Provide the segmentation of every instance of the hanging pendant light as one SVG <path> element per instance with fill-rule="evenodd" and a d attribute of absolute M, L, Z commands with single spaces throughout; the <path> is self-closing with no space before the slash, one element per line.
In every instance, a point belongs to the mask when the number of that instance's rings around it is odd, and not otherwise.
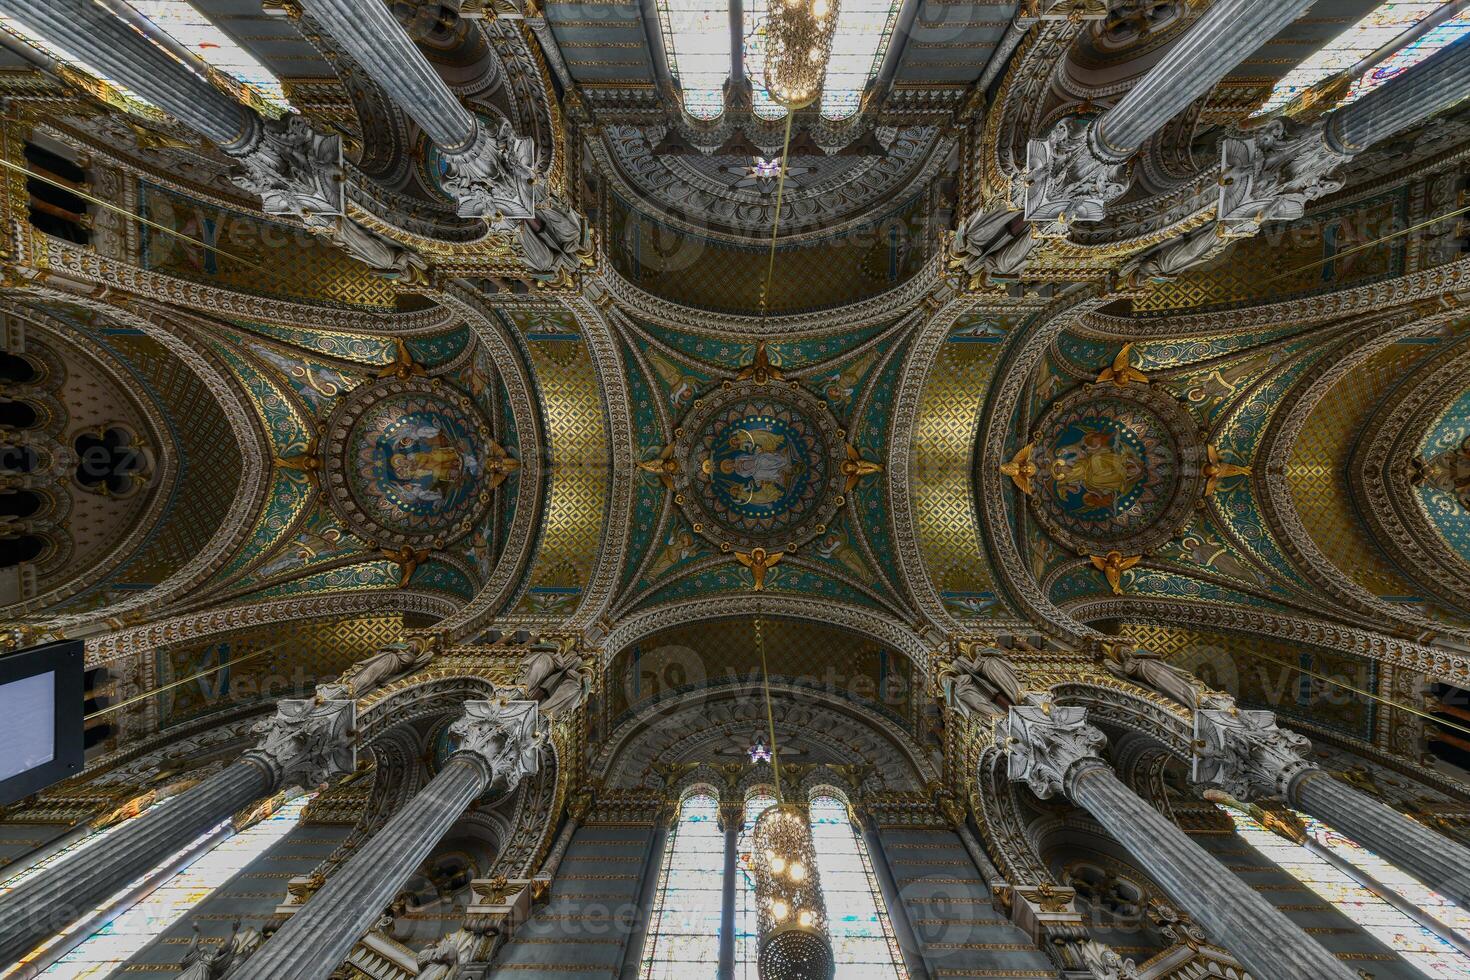
<path fill-rule="evenodd" d="M 813 103 L 820 93 L 830 57 L 839 9 L 839 0 L 771 0 L 767 23 L 765 79 L 768 92 L 775 101 L 792 112 Z"/>
<path fill-rule="evenodd" d="M 814 846 L 807 808 L 787 803 L 780 803 L 767 809 L 754 826 L 752 848 L 759 935 L 758 970 L 761 980 L 833 980 L 834 958 L 827 930 L 827 916 L 816 867 Z"/>
<path fill-rule="evenodd" d="M 762 681 L 767 713 L 770 752 L 777 804 L 766 809 L 753 827 L 751 864 L 754 881 L 759 942 L 757 963 L 760 980 L 834 980 L 835 961 L 827 929 L 827 916 L 819 878 L 809 816 L 805 807 L 785 802 L 782 796 L 779 749 L 776 738 L 761 617 L 755 619 L 755 634 L 762 667 Z"/>

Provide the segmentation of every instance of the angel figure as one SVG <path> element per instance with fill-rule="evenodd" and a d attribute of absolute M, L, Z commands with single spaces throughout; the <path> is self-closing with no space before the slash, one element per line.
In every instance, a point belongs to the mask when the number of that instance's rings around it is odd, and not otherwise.
<path fill-rule="evenodd" d="M 538 701 L 542 715 L 557 717 L 574 710 L 586 696 L 590 687 L 590 679 L 584 668 L 582 659 L 575 651 L 575 639 L 564 638 L 554 647 L 544 644 L 537 644 L 526 662 L 522 679 L 522 686 L 528 699 Z"/>
<path fill-rule="evenodd" d="M 1119 551 L 1111 551 L 1105 556 L 1089 555 L 1093 566 L 1103 573 L 1114 595 L 1123 595 L 1121 584 L 1121 574 L 1135 566 L 1141 561 L 1141 556 L 1132 556 L 1124 557 Z"/>
<path fill-rule="evenodd" d="M 1207 450 L 1207 461 L 1202 470 L 1203 474 L 1206 478 L 1205 495 L 1210 496 L 1216 492 L 1221 481 L 1227 479 L 1238 476 L 1249 476 L 1251 472 L 1249 467 L 1222 462 L 1218 449 L 1213 445 L 1208 445 Z"/>
<path fill-rule="evenodd" d="M 415 637 L 410 640 L 386 644 L 371 656 L 355 664 L 341 675 L 337 683 L 347 685 L 355 698 L 362 697 L 398 677 L 417 671 L 432 661 L 437 652 L 437 646 L 431 637 Z"/>
<path fill-rule="evenodd" d="M 655 459 L 642 461 L 636 463 L 639 469 L 652 474 L 657 477 L 667 490 L 673 491 L 673 477 L 680 472 L 679 462 L 674 458 L 675 444 L 669 443 Z"/>
<path fill-rule="evenodd" d="M 1108 659 L 1106 665 L 1111 673 L 1159 693 L 1192 710 L 1197 707 L 1205 686 L 1197 677 L 1182 669 L 1168 664 L 1160 654 L 1125 643 L 1113 643 L 1103 646 Z"/>
<path fill-rule="evenodd" d="M 784 552 L 767 553 L 763 548 L 755 548 L 750 553 L 736 552 L 735 556 L 742 565 L 751 570 L 754 582 L 754 591 L 763 591 L 767 572 L 784 557 Z"/>
<path fill-rule="evenodd" d="M 1034 443 L 1029 443 L 1017 452 L 1010 462 L 1000 464 L 1000 472 L 1004 475 L 1010 477 L 1017 487 L 1026 495 L 1031 495 L 1034 491 L 1033 480 L 1038 471 L 1036 464 L 1032 460 L 1034 449 Z"/>
<path fill-rule="evenodd" d="M 883 473 L 883 468 L 881 464 L 863 459 L 854 445 L 848 444 L 846 448 L 846 459 L 841 463 L 840 470 L 846 480 L 844 492 L 850 493 L 861 479 L 867 476 Z"/>
<path fill-rule="evenodd" d="M 1125 386 L 1131 383 L 1148 384 L 1147 376 L 1140 370 L 1131 366 L 1131 353 L 1133 346 L 1131 342 L 1121 348 L 1110 366 L 1101 371 L 1097 379 L 1098 383 L 1110 382 L 1119 386 Z"/>

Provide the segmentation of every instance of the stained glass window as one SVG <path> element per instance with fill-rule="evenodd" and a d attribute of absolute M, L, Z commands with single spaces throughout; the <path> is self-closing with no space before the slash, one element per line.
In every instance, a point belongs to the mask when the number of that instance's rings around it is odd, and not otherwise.
<path fill-rule="evenodd" d="M 1297 845 L 1269 831 L 1242 812 L 1226 809 L 1242 838 L 1281 868 L 1342 911 L 1347 917 L 1430 978 L 1462 978 L 1470 975 L 1470 958 L 1422 926 L 1306 846 Z M 1465 927 L 1465 914 L 1442 897 L 1392 867 L 1375 854 L 1346 839 L 1321 822 L 1300 814 L 1314 841 L 1355 866 L 1440 921 L 1457 928 Z"/>
<path fill-rule="evenodd" d="M 1258 114 L 1280 108 L 1311 86 L 1353 66 L 1442 6 L 1438 0 L 1419 0 L 1415 2 L 1385 2 L 1309 57 L 1278 82 L 1268 100 Z M 1392 56 L 1361 74 L 1354 82 L 1342 104 L 1354 101 L 1388 80 L 1422 61 L 1470 31 L 1470 14 L 1462 14 L 1438 25 Z"/>
<path fill-rule="evenodd" d="M 727 0 L 657 0 L 665 54 L 669 69 L 681 88 L 685 110 L 695 118 L 710 119 L 718 117 L 724 109 L 723 87 L 731 71 L 731 30 Z"/>
<path fill-rule="evenodd" d="M 813 797 L 810 807 L 814 843 L 834 954 L 840 976 L 848 980 L 907 980 L 907 975 L 866 848 L 850 818 L 845 802 L 830 796 Z"/>
<path fill-rule="evenodd" d="M 60 980 L 106 977 L 297 826 L 314 793 L 283 803 L 272 815 L 237 833 L 230 833 L 212 847 L 200 852 L 193 860 L 73 948 L 39 975 Z M 160 867 L 176 862 L 207 840 L 226 832 L 230 821 L 225 821 L 162 863 Z M 42 949 L 66 941 L 70 934 L 64 932 Z M 79 843 L 87 845 L 109 832 L 103 831 Z M 115 894 L 97 910 L 106 909 L 118 900 Z M 122 895 L 139 887 L 135 881 L 117 894 Z"/>
<path fill-rule="evenodd" d="M 828 119 L 843 119 L 854 115 L 860 107 L 863 91 L 878 71 L 888 46 L 899 9 L 899 0 L 842 0 L 821 99 L 821 114 Z"/>
<path fill-rule="evenodd" d="M 772 99 L 765 83 L 766 36 L 768 20 L 768 0 L 750 0 L 744 6 L 743 58 L 746 75 L 752 86 L 752 109 L 757 116 L 767 119 L 782 119 L 788 111 Z"/>
<path fill-rule="evenodd" d="M 641 980 L 687 980 L 714 975 L 719 959 L 719 938 L 723 900 L 724 836 L 718 825 L 718 804 L 712 796 L 700 794 L 685 798 L 669 842 L 654 901 L 648 942 L 640 972 Z"/>

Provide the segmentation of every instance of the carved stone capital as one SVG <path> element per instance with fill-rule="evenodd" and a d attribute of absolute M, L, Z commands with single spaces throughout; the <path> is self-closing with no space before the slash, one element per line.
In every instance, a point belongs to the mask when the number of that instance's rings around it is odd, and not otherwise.
<path fill-rule="evenodd" d="M 237 185 L 261 198 L 263 210 L 269 214 L 324 218 L 344 215 L 345 211 L 345 174 L 343 169 L 341 137 L 317 133 L 302 116 L 292 113 L 279 120 L 260 119 L 258 134 L 241 153 L 235 154 L 241 168 L 232 178 Z"/>
<path fill-rule="evenodd" d="M 1038 797 L 1045 799 L 1070 792 L 1069 780 L 1089 764 L 1103 764 L 1099 751 L 1106 742 L 1106 735 L 1086 721 L 1086 708 L 1070 706 L 1058 706 L 1048 701 L 1012 706 L 1007 721 L 1008 774 L 1011 780 L 1025 782 Z"/>
<path fill-rule="evenodd" d="M 1045 138 L 1028 142 L 1027 161 L 1028 176 L 1025 197 L 1025 218 L 1039 227 L 1042 237 L 1064 237 L 1073 221 L 1095 222 L 1103 218 L 1108 203 L 1125 193 L 1129 185 L 1129 169 L 1127 164 L 1103 154 L 1095 144 L 1093 122 L 1074 117 L 1060 120 Z"/>
<path fill-rule="evenodd" d="M 1199 708 L 1195 714 L 1195 752 L 1191 779 L 1198 785 L 1220 789 L 1239 800 L 1250 801 L 1264 796 L 1285 798 L 1293 780 L 1315 766 L 1305 758 L 1311 743 L 1303 736 L 1280 728 L 1273 713 L 1262 710 L 1242 710 L 1231 703 L 1222 706 Z"/>
<path fill-rule="evenodd" d="M 1302 126 L 1275 119 L 1245 136 L 1223 139 L 1218 218 L 1222 236 L 1237 237 L 1255 235 L 1265 222 L 1296 219 L 1304 215 L 1306 203 L 1340 190 L 1344 182 L 1330 176 L 1353 156 L 1333 148 L 1326 139 L 1323 122 Z"/>
<path fill-rule="evenodd" d="M 537 200 L 534 145 L 532 140 L 516 136 L 507 122 L 495 134 L 480 125 L 475 139 L 465 151 L 444 155 L 445 176 L 442 181 L 444 189 L 457 201 L 459 217 L 484 217 L 497 224 L 514 219 L 529 219 L 535 217 Z"/>
<path fill-rule="evenodd" d="M 255 726 L 254 731 L 263 738 L 247 755 L 268 765 L 272 770 L 278 787 L 295 782 L 306 787 L 316 787 L 335 775 L 355 771 L 357 758 L 356 705 L 352 699 L 337 700 L 295 699 L 278 701 L 275 716 Z"/>
<path fill-rule="evenodd" d="M 524 777 L 539 772 L 541 754 L 546 740 L 546 730 L 536 702 L 523 700 L 518 701 L 484 700 L 466 702 L 464 714 L 449 726 L 449 735 L 458 743 L 454 756 L 472 756 L 488 769 L 487 790 L 502 792 L 511 792 Z"/>

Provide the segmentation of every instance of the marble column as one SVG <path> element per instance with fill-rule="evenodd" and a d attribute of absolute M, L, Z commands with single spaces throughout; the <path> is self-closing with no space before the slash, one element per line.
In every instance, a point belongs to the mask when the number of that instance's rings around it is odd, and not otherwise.
<path fill-rule="evenodd" d="M 736 949 L 736 921 L 738 854 L 738 840 L 744 821 L 744 807 L 737 803 L 721 804 L 720 811 L 720 821 L 724 836 L 724 852 L 721 909 L 721 918 L 717 980 L 734 980 L 734 969 Z"/>
<path fill-rule="evenodd" d="M 1196 710 L 1196 755 L 1192 778 L 1199 787 L 1219 789 L 1246 803 L 1265 797 L 1285 800 L 1287 804 L 1321 820 L 1461 906 L 1470 908 L 1470 850 L 1345 784 L 1306 759 L 1311 744 L 1300 735 L 1280 728 L 1271 712 L 1239 709 L 1232 704 L 1222 707 L 1207 707 Z"/>
<path fill-rule="evenodd" d="M 228 974 L 229 980 L 317 980 L 332 973 L 356 943 L 381 916 L 399 890 L 471 804 L 487 792 L 509 793 L 525 776 L 537 772 L 546 734 L 534 701 L 475 701 L 465 704 L 465 712 L 448 730 L 458 745 L 434 779 L 362 846 L 251 958 Z"/>
<path fill-rule="evenodd" d="M 1227 948 L 1259 978 L 1311 977 L 1315 980 L 1357 980 L 1355 974 L 1181 830 L 1123 784 L 1098 754 L 1107 737 L 1087 722 L 1084 708 L 1058 706 L 1048 702 L 1013 706 L 1006 723 L 1009 774 L 1044 799 L 1062 794 L 1090 813 L 1162 888 L 1206 930 L 1212 940 Z"/>
<path fill-rule="evenodd" d="M 1470 37 L 1463 37 L 1357 101 L 1326 116 L 1325 138 L 1329 145 L 1346 154 L 1356 153 L 1457 103 L 1470 91 Z"/>
<path fill-rule="evenodd" d="M 1246 56 L 1299 16 L 1314 0 L 1216 0 L 1114 107 L 1092 120 L 1076 117 L 1060 120 L 1046 137 L 1029 141 L 1024 213 L 1029 222 L 1042 224 L 1043 235 L 1064 236 L 1071 221 L 1100 221 L 1108 203 L 1125 193 L 1130 182 L 1126 161 L 1148 140 L 1180 112 L 1209 91 Z"/>
<path fill-rule="evenodd" d="M 311 223 L 338 220 L 345 210 L 345 184 L 340 137 L 318 134 L 302 116 L 292 113 L 279 120 L 266 119 L 236 101 L 95 0 L 0 0 L 0 10 L 207 137 L 238 162 L 240 171 L 232 177 L 240 187 L 261 197 L 264 212 L 292 215 Z"/>
<path fill-rule="evenodd" d="M 178 797 L 152 807 L 84 851 L 59 860 L 0 899 L 0 962 L 15 962 L 56 931 L 86 913 L 200 835 L 245 808 L 291 784 L 316 786 L 335 774 L 355 769 L 355 702 L 316 700 L 280 701 L 276 715 L 256 728 L 264 736 L 260 745 L 228 767 Z"/>

